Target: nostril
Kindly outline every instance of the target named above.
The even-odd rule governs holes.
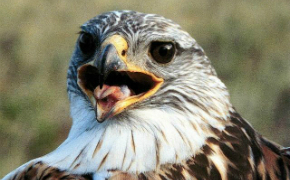
[[[124,49],[121,53],[122,56],[125,56],[126,52]]]

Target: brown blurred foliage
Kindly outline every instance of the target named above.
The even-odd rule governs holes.
[[[236,108],[260,133],[273,140],[286,146],[290,146],[289,132],[290,126],[290,2],[285,0],[269,1],[271,0],[243,1],[210,0],[158,1],[150,0],[146,1],[132,0],[125,1],[99,0],[87,1],[65,0],[58,1],[54,0],[46,1],[28,0],[24,1],[8,0],[2,0],[0,8],[0,73],[0,140],[1,144],[0,153],[0,177],[27,161],[52,151],[66,138],[71,124],[69,113],[69,104],[66,93],[66,74],[69,60],[77,37],[78,27],[87,20],[103,12],[114,10],[129,9],[149,13],[159,14],[171,19],[178,23],[193,36],[204,49],[211,60],[220,77],[227,86],[231,94],[231,100]]]

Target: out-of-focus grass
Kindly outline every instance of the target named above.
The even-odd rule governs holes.
[[[230,90],[232,103],[243,116],[250,121],[257,130],[267,137],[286,146],[290,144],[289,134],[290,124],[290,2],[281,0],[273,1],[268,0],[258,1],[230,1],[192,0],[176,1],[139,1],[131,0],[124,2],[104,1],[77,1],[71,0],[53,1],[46,1],[28,0],[24,1],[8,0],[2,0],[0,10],[0,73],[0,140],[1,144],[0,153],[0,177],[30,159],[46,154],[58,146],[66,137],[70,127],[69,106],[66,93],[66,73],[69,61],[77,36],[78,26],[90,18],[100,13],[111,10],[130,9],[143,12],[160,14],[182,25],[198,42],[204,48],[221,78]]]

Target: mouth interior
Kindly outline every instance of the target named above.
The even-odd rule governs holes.
[[[119,86],[125,85],[135,93],[136,95],[141,94],[148,91],[152,88],[154,87],[155,83],[151,76],[147,74],[139,72],[121,71],[114,71],[109,74],[104,83],[105,85],[112,86]],[[82,83],[81,84],[82,88],[94,92],[95,88],[100,85],[99,80],[100,76],[96,68],[90,65],[84,67],[81,67],[78,74],[79,78],[80,79]]]
[[[95,99],[104,111],[108,111],[114,107],[117,102],[126,99],[130,97],[140,97],[148,92],[155,87],[159,83],[154,80],[153,76],[142,72],[120,71],[112,71],[108,76],[104,82],[104,84],[101,90],[99,80],[101,78],[96,67],[89,65],[83,65],[78,71],[78,82],[83,91],[89,96],[93,95]]]

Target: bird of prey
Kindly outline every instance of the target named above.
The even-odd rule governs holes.
[[[66,140],[54,151],[42,157],[30,161],[8,174],[3,180],[34,179],[60,179],[133,180],[221,180],[283,180],[290,179],[290,150],[267,140],[254,130],[252,126],[238,114],[230,102],[228,91],[217,75],[204,51],[191,36],[177,24],[170,20],[158,15],[141,13],[133,11],[112,11],[95,17],[83,24],[69,65],[67,81],[67,89],[70,102],[73,124]]]

